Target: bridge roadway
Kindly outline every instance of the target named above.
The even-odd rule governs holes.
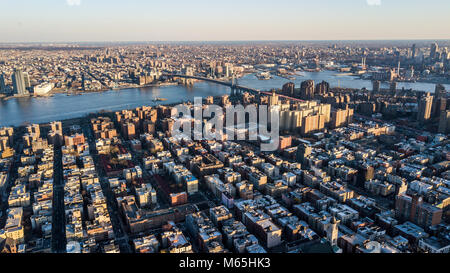
[[[162,76],[173,77],[184,78],[193,79],[211,82],[214,83],[227,86],[238,90],[246,91],[252,93],[268,95],[269,95],[273,94],[270,92],[264,91],[246,86],[238,85],[233,86],[231,82],[228,82],[209,78],[197,76],[191,76],[179,74],[165,74]],[[282,95],[278,94],[278,97],[284,98],[292,101],[303,102],[305,101],[300,99],[290,97],[285,95]]]

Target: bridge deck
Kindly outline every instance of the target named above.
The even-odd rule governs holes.
[[[186,78],[201,80],[210,82],[227,86],[232,87],[233,87],[232,83],[219,80],[204,77],[196,76],[192,76],[177,74],[166,74],[165,76],[173,77]],[[246,86],[237,85],[233,88],[241,90],[255,93],[260,94],[271,95],[271,92],[264,91]],[[300,102],[304,102],[304,100],[299,99],[291,97],[284,95],[277,95],[280,97],[290,100]]]

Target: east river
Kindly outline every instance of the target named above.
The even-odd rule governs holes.
[[[0,126],[18,126],[26,122],[35,123],[42,123],[59,120],[81,117],[87,114],[104,110],[114,111],[134,108],[145,105],[170,104],[188,100],[192,100],[196,97],[219,96],[230,93],[230,88],[209,82],[197,82],[192,88],[180,85],[174,86],[150,87],[115,90],[77,95],[56,94],[50,97],[13,98],[8,100],[0,101]],[[324,71],[320,72],[303,72],[295,77],[295,81],[275,76],[269,80],[258,80],[253,73],[238,79],[238,84],[262,90],[269,90],[275,88],[281,88],[286,82],[293,81],[298,88],[303,80],[313,79],[316,83],[323,80],[329,82],[331,87],[362,88],[372,89],[372,84],[370,80],[363,80],[358,77],[338,74],[332,71]],[[434,92],[436,84],[428,83],[398,83],[397,88],[411,89],[421,91]],[[154,102],[154,98],[163,98],[168,100],[161,102]],[[382,83],[381,88],[388,88],[389,83]],[[445,89],[450,92],[450,85],[446,84]]]

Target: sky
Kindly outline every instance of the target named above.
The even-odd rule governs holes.
[[[89,42],[112,41],[238,41],[261,40],[388,40],[411,39],[450,39],[450,0],[444,0],[223,0],[219,1],[215,0],[0,0],[0,43],[29,42]]]

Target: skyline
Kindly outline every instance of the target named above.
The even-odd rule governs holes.
[[[44,45],[48,44],[61,45],[68,44],[75,44],[82,45],[89,44],[96,45],[119,44],[129,45],[154,44],[204,44],[202,43],[211,44],[225,44],[232,43],[239,44],[252,43],[256,44],[275,43],[273,44],[282,43],[297,43],[301,42],[308,43],[343,43],[348,42],[352,43],[365,42],[391,42],[395,43],[410,42],[415,42],[424,43],[424,45],[429,45],[429,43],[440,42],[446,43],[450,41],[450,39],[433,39],[429,38],[427,39],[328,39],[306,40],[143,40],[135,41],[131,40],[113,41],[102,40],[94,41],[41,41],[19,42],[0,42],[0,45],[12,45],[29,44],[33,45],[40,44]],[[404,46],[410,46],[408,43]]]
[[[450,25],[450,19],[444,14],[450,7],[450,2],[434,0],[426,2],[418,0],[405,2],[398,0],[353,0],[333,1],[327,0],[314,2],[283,0],[274,5],[268,1],[251,1],[240,2],[232,0],[223,5],[202,0],[192,1],[172,1],[170,6],[160,1],[127,1],[125,5],[124,1],[84,0],[46,0],[38,2],[26,0],[12,1],[6,0],[3,6],[8,12],[0,18],[0,24],[8,27],[0,29],[0,43],[18,43],[41,42],[45,43],[72,42],[120,42],[131,41],[140,42],[165,41],[169,42],[184,41],[313,41],[336,40],[427,40],[431,39],[444,40],[449,39],[450,35],[445,26]]]

